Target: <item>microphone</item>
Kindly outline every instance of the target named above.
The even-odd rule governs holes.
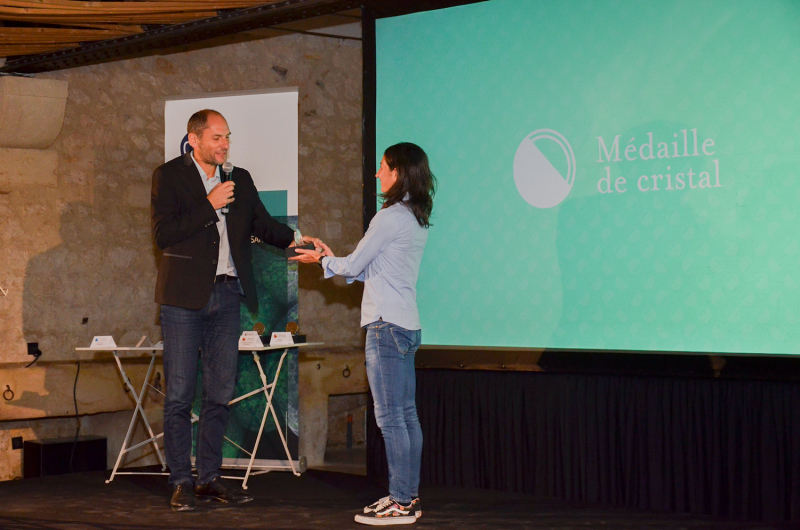
[[[226,182],[230,180],[232,171],[234,167],[230,161],[225,161],[222,166],[222,174],[220,179],[221,183]],[[223,215],[228,214],[229,210],[228,204],[226,205],[220,210]]]

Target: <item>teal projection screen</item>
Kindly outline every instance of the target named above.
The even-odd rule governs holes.
[[[377,21],[377,160],[387,146],[400,141],[416,142],[426,150],[440,185],[417,289],[425,344],[436,345],[696,352],[792,354],[800,353],[800,210],[800,3],[795,0],[563,0],[496,0]]]

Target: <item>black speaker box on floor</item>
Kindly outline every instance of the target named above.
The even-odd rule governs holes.
[[[23,478],[31,478],[87,471],[106,471],[107,441],[106,437],[88,436],[84,436],[76,438],[65,438],[47,439],[32,441],[23,441]]]

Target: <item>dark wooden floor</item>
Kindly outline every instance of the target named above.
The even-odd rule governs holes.
[[[84,473],[0,483],[0,530],[56,529],[61,530],[121,530],[213,528],[218,529],[326,529],[341,530],[365,527],[354,522],[352,517],[364,506],[387,493],[364,476],[309,470],[299,478],[288,473],[276,472],[251,478],[249,492],[257,497],[253,503],[237,507],[221,505],[201,505],[196,512],[172,513],[168,506],[169,489],[164,476],[119,476],[109,485],[104,484],[105,475],[98,473]],[[572,530],[614,529],[633,530],[730,530],[787,529],[793,526],[719,521],[691,515],[648,513],[618,508],[539,500],[526,495],[448,488],[428,488],[422,490],[424,514],[415,527],[459,530],[516,528]]]

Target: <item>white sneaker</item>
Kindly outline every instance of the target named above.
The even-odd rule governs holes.
[[[391,497],[386,496],[373,503],[368,506],[364,507],[364,513],[368,514],[375,511],[378,506],[388,500]],[[420,498],[416,498],[412,500],[411,505],[413,509],[414,514],[417,519],[421,517],[422,513],[421,502]]]
[[[362,514],[355,515],[355,521],[362,524],[373,525],[377,526],[390,525],[411,524],[415,523],[417,518],[415,515],[413,504],[406,506],[401,505],[389,497],[385,497],[365,508],[365,513],[368,508],[372,511]]]

